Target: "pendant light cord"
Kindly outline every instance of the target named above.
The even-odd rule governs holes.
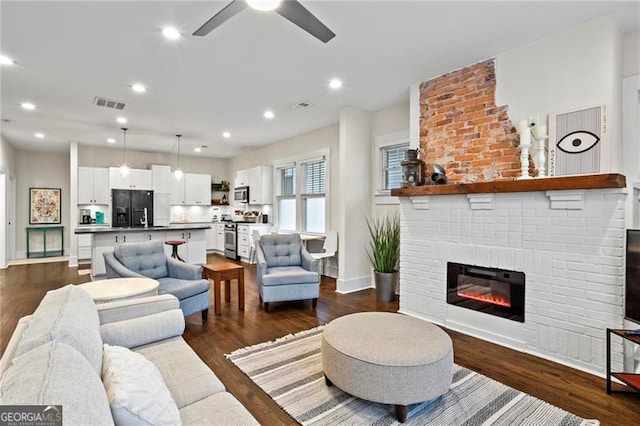
[[[177,134],[176,136],[178,140],[178,169],[180,169],[180,143],[182,135],[181,134]]]
[[[123,160],[123,164],[126,164],[127,158],[126,136],[126,131],[127,133],[128,128],[121,128],[122,131],[123,129],[123,139],[124,145]]]

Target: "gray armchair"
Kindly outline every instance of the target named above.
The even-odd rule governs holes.
[[[158,294],[170,294],[176,297],[185,316],[201,311],[203,320],[207,319],[208,309],[210,305],[209,284],[208,280],[202,278],[202,267],[181,262],[166,256],[162,241],[149,241],[138,243],[125,243],[116,246],[113,252],[103,252],[105,262],[107,278],[138,277],[146,277],[156,279],[159,283]]]
[[[261,236],[256,247],[257,265],[257,284],[261,300],[264,305],[265,311],[269,313],[269,302],[312,299],[312,306],[315,310],[319,293],[320,276],[317,272],[317,260],[313,259],[304,247],[298,234],[269,234]]]

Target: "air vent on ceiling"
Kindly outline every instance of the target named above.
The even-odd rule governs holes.
[[[95,97],[94,100],[94,104],[98,106],[116,109],[119,110],[123,110],[126,106],[126,104],[122,102],[117,101],[99,97]]]
[[[1,122],[7,124],[15,124],[15,120],[5,118],[1,118],[3,119],[0,119]]]
[[[312,104],[308,102],[302,101],[291,106],[291,108],[296,109],[305,109],[311,106],[312,106]]]

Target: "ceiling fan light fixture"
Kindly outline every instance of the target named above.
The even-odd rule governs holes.
[[[164,27],[162,31],[163,36],[168,39],[172,40],[176,40],[180,38],[181,36],[180,32],[176,29],[172,27]]]
[[[271,11],[276,9],[281,4],[281,0],[246,0],[247,4],[252,8],[261,11]]]

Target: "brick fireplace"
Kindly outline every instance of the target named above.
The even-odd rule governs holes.
[[[400,311],[497,343],[597,374],[604,373],[605,328],[623,326],[623,280],[626,190],[623,175],[593,175],[484,183],[417,187],[394,190],[393,195],[400,195],[401,228]],[[524,322],[514,321],[448,304],[446,287],[448,262],[523,272],[526,276]],[[622,366],[622,345],[613,348],[613,365]],[[605,176],[617,176],[619,181],[613,185]],[[598,178],[601,184],[591,185],[590,177]]]

